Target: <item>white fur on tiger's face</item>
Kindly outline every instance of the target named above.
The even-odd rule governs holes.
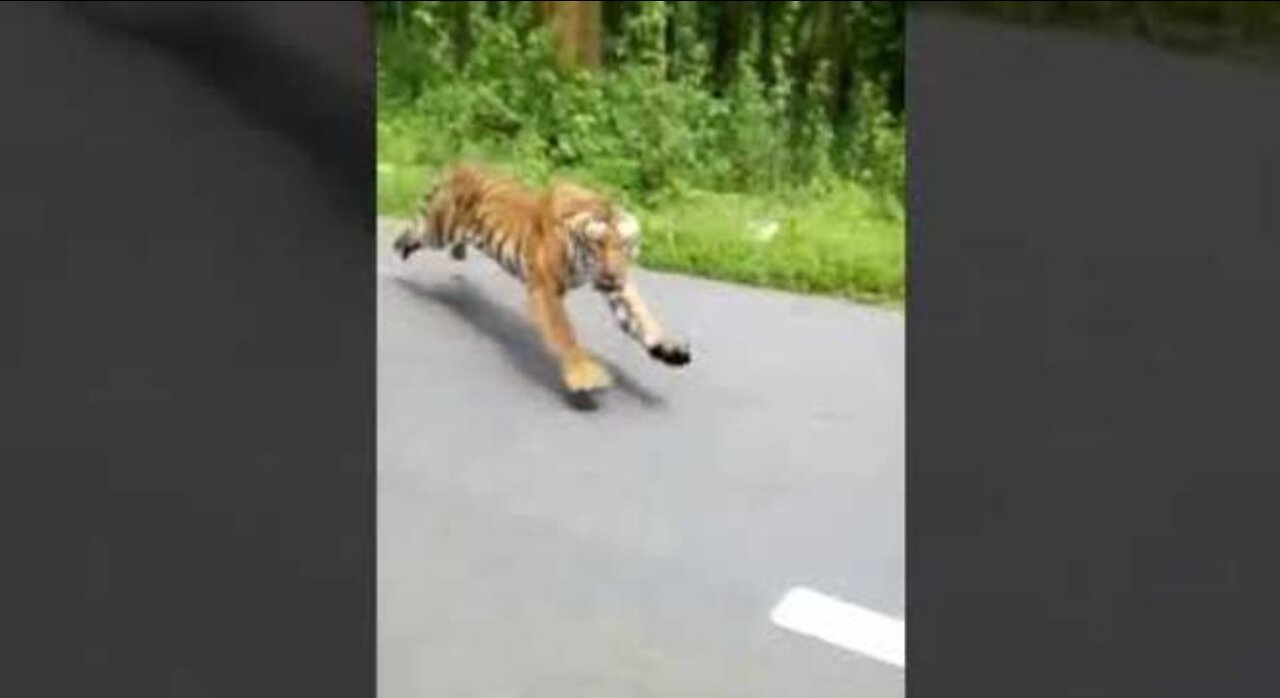
[[[568,250],[571,282],[571,286],[581,286],[589,281],[598,290],[604,292],[617,291],[626,284],[631,266],[639,255],[640,222],[632,215],[624,211],[612,211],[604,215],[588,212],[581,213],[570,220],[569,229],[571,233]]]

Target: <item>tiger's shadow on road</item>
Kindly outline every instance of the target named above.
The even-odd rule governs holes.
[[[562,387],[557,366],[544,347],[529,319],[491,300],[482,292],[460,278],[449,284],[437,283],[427,286],[406,278],[395,278],[396,283],[414,295],[444,307],[499,346],[513,366],[530,381],[558,395],[570,406],[577,410],[590,411],[598,408],[599,398],[573,396]],[[615,385],[612,391],[627,394],[646,407],[657,408],[665,406],[665,400],[638,382],[624,370],[601,356],[596,358],[612,373]]]

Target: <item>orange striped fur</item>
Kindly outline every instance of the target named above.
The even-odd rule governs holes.
[[[588,284],[603,295],[621,328],[657,360],[676,367],[690,362],[688,344],[668,337],[639,292],[630,272],[639,240],[640,226],[633,216],[602,195],[573,183],[557,182],[543,190],[534,190],[503,174],[466,164],[450,168],[423,198],[410,225],[394,240],[393,247],[405,260],[420,249],[448,250],[456,260],[465,258],[468,248],[476,248],[525,285],[530,315],[547,347],[560,363],[564,387],[573,392],[590,392],[608,387],[613,382],[607,370],[579,344],[563,303],[564,294]]]

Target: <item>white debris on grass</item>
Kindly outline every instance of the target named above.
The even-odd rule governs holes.
[[[768,242],[774,238],[780,230],[780,225],[778,221],[774,220],[758,220],[750,223],[751,235],[754,239],[760,242]]]

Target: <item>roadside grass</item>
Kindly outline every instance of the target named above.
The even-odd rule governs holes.
[[[898,305],[904,300],[902,218],[884,212],[874,198],[854,184],[842,184],[823,194],[789,200],[767,200],[744,195],[694,192],[643,211],[646,232],[640,257],[643,266],[747,284],[810,294],[839,296],[871,303]]]

